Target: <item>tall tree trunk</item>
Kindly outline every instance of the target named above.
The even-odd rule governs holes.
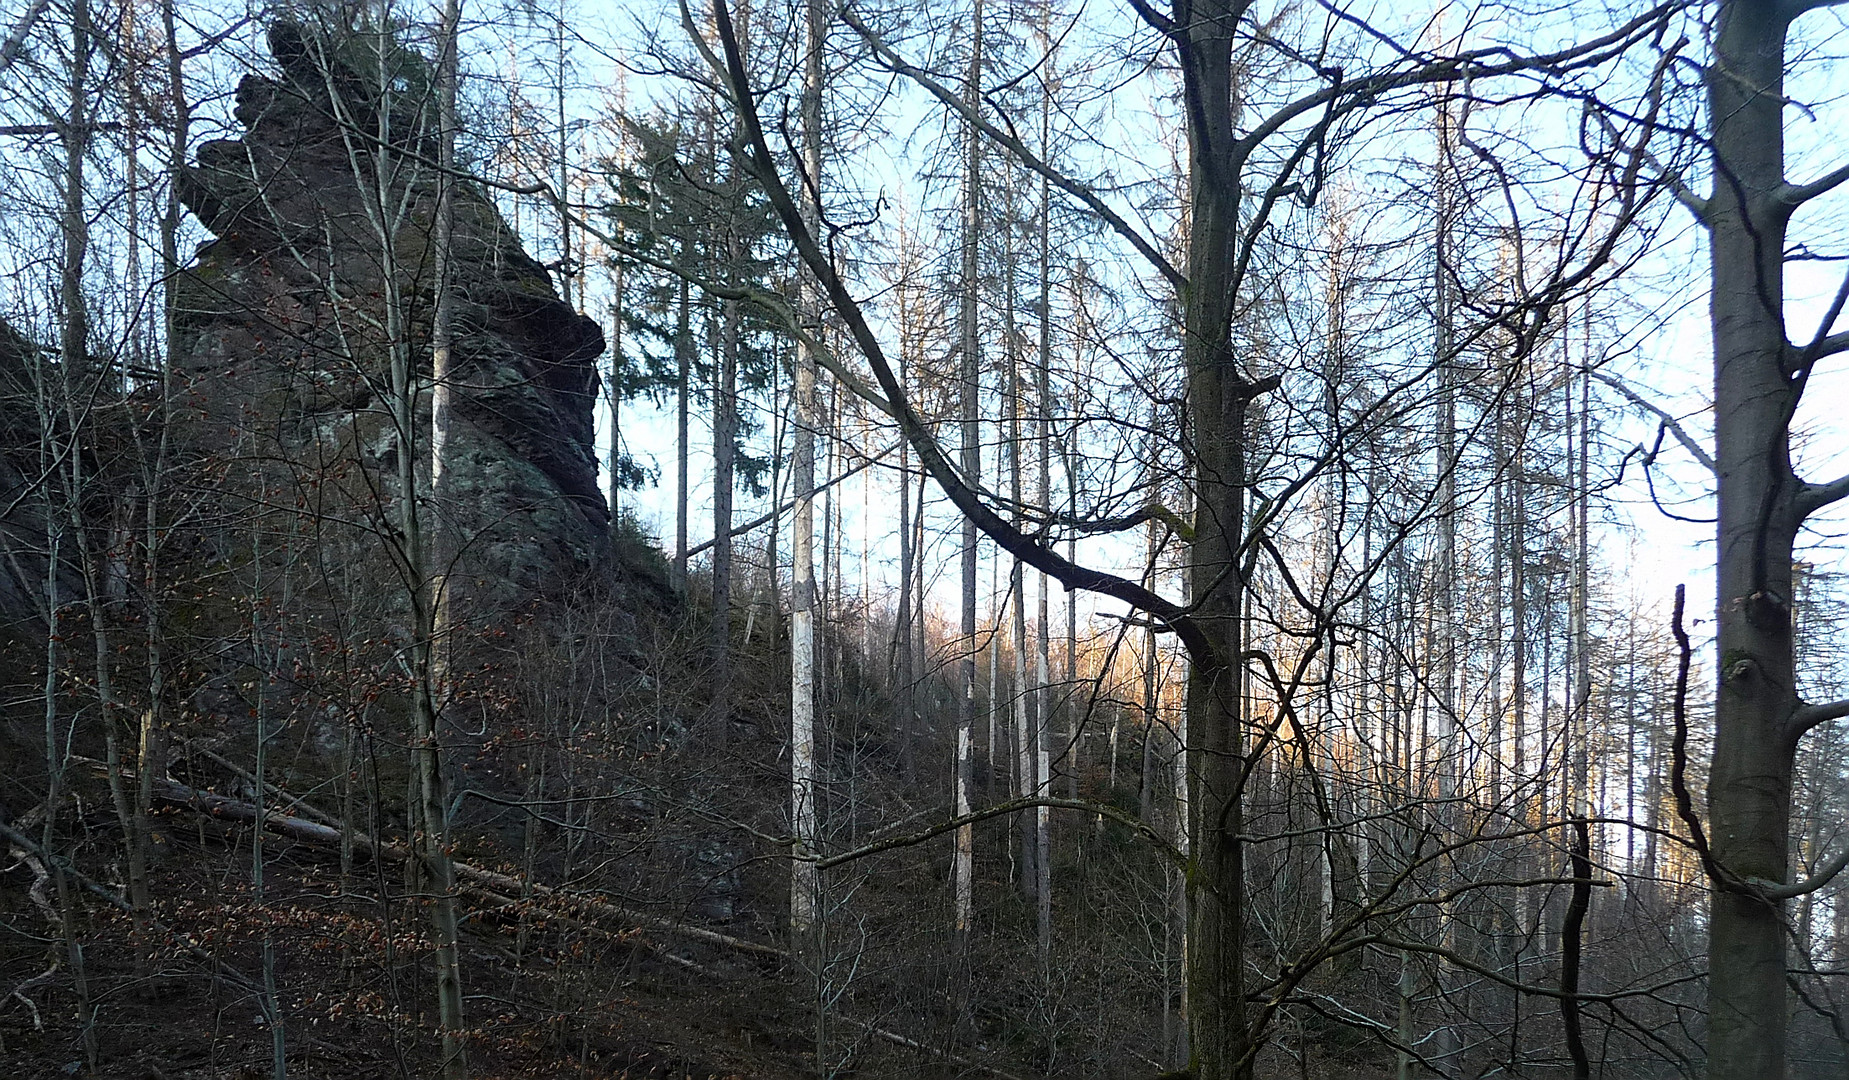
[[[676,415],[675,549],[671,569],[672,585],[682,594],[686,593],[688,565],[689,465],[689,401],[693,347],[690,282],[684,273],[678,279],[674,344],[676,391],[675,407]],[[679,258],[683,270],[690,270],[693,265],[693,245],[691,237],[684,227],[679,239]]]
[[[892,668],[897,691],[898,711],[897,721],[902,779],[908,788],[916,781],[916,693],[913,657],[913,563],[917,556],[912,536],[913,520],[911,492],[909,443],[900,442],[896,485],[899,498],[898,541],[899,549],[899,594],[895,617]]]
[[[714,474],[713,479],[712,616],[708,653],[712,669],[712,695],[708,710],[712,746],[722,751],[727,745],[731,720],[731,591],[733,572],[732,524],[737,431],[737,372],[740,348],[740,305],[735,299],[724,302],[714,390],[713,427]],[[728,236],[728,260],[735,266],[741,256],[735,236]]]
[[[1709,926],[1709,1075],[1716,1080],[1781,1080],[1786,1074],[1787,985],[1782,884],[1788,877],[1791,786],[1796,745],[1808,726],[1849,712],[1844,703],[1807,711],[1797,696],[1792,615],[1794,543],[1806,516],[1849,492],[1849,477],[1825,485],[1807,484],[1792,471],[1790,425],[1812,365],[1823,355],[1849,347],[1839,336],[1825,348],[1829,319],[1809,347],[1788,344],[1784,316],[1783,265],[1789,216],[1805,199],[1823,191],[1788,185],[1784,176],[1783,83],[1788,22],[1816,4],[1759,0],[1722,0],[1714,27],[1713,58],[1706,74],[1714,186],[1701,211],[1711,239],[1710,325],[1714,352],[1715,453],[1718,481],[1717,645],[1720,666],[1708,798],[1713,880]],[[1838,171],[1822,190],[1845,179]]]
[[[453,645],[454,597],[450,571],[455,545],[450,469],[455,412],[454,337],[455,300],[453,282],[456,260],[454,190],[457,76],[461,0],[446,0],[438,47],[436,207],[433,225],[433,290],[435,298],[431,325],[430,540],[430,594],[433,674],[440,708],[450,689],[449,655]]]
[[[609,261],[612,311],[609,362],[604,388],[611,426],[609,448],[607,454],[609,527],[612,542],[617,540],[621,531],[622,499],[622,436],[621,409],[623,404],[625,365],[624,353],[625,265],[619,258]]]
[[[1029,681],[1032,662],[1027,620],[1026,582],[1023,564],[1017,559],[1010,561],[1009,602],[1012,608],[1011,631],[1012,684],[1010,702],[1014,723],[1016,797],[1028,797],[1039,791],[1036,748],[1040,736],[1034,725],[1034,690]],[[1005,241],[1003,326],[1006,363],[1005,401],[1009,496],[1016,508],[1024,506],[1022,405],[1024,388],[1017,325],[1018,272],[1013,228],[1007,228]],[[1039,873],[1037,867],[1036,813],[1018,815],[1020,890],[1024,899],[1034,904]],[[1008,218],[1013,219],[1017,209],[1014,174],[1010,171]],[[1017,524],[1025,525],[1025,519],[1017,515]]]
[[[1438,532],[1432,619],[1436,624],[1431,650],[1433,662],[1429,677],[1437,698],[1431,705],[1437,726],[1431,749],[1436,773],[1438,803],[1432,817],[1439,843],[1452,843],[1461,833],[1460,811],[1453,805],[1461,769],[1457,753],[1460,744],[1459,635],[1457,608],[1457,471],[1461,464],[1457,448],[1456,279],[1459,272],[1454,231],[1462,200],[1456,156],[1459,122],[1449,87],[1443,89],[1437,112],[1439,159],[1435,187],[1436,204],[1434,278],[1434,360],[1438,375],[1437,458],[1438,482],[1434,503]],[[1445,1067],[1453,1067],[1459,1048],[1455,1026],[1441,1019],[1430,1056]],[[1449,950],[1456,945],[1457,925],[1449,904],[1433,908],[1438,920],[1438,943]],[[1443,960],[1434,969],[1440,997],[1449,1005]],[[1440,888],[1448,888],[1453,882],[1441,879]]]
[[[1037,504],[1050,511],[1053,504],[1050,461],[1050,368],[1051,362],[1050,185],[1043,175],[1040,186],[1037,221],[1037,321],[1038,335],[1033,440],[1037,457]],[[1039,571],[1037,577],[1037,598],[1033,712],[1036,795],[1043,798],[1052,795],[1050,740],[1052,736],[1052,693],[1049,686],[1050,604],[1048,574]],[[1052,904],[1050,806],[1035,807],[1035,887],[1037,952],[1043,975],[1051,970]],[[1041,102],[1040,143],[1050,157],[1051,95],[1057,80],[1052,54],[1051,5],[1042,8],[1040,32],[1047,54],[1047,74]],[[1067,769],[1075,768],[1077,758],[1076,739],[1067,745]],[[1069,683],[1064,694],[1072,693]]]
[[[54,885],[60,928],[72,982],[85,1065],[94,1074],[100,1060],[84,947],[77,922],[79,909],[56,839],[65,796],[64,775],[70,751],[68,727],[63,720],[58,693],[65,637],[63,597],[64,542],[70,519],[56,507],[62,459],[79,456],[75,429],[63,433],[73,444],[61,448],[57,442],[61,422],[57,415],[59,390],[47,365],[33,357],[40,467],[45,476],[42,519],[45,529],[44,619],[45,627],[43,702],[46,782],[45,810],[41,844]],[[68,405],[73,377],[87,364],[88,315],[82,290],[83,262],[87,248],[87,223],[83,213],[85,133],[84,99],[91,30],[87,0],[76,0],[72,8],[71,30],[72,61],[69,123],[64,132],[65,163],[61,228],[63,244],[60,295],[60,372],[64,380],[63,397]],[[66,489],[63,496],[74,502],[79,493]],[[74,542],[85,543],[80,531]]]
[[[389,150],[376,149],[363,158],[354,153],[352,161],[369,163],[370,173],[361,184],[375,241],[390,377],[389,412],[395,438],[396,526],[393,555],[405,586],[410,618],[411,710],[410,756],[418,828],[415,841],[425,888],[429,889],[438,1020],[443,1042],[444,1080],[461,1080],[467,1075],[455,873],[449,849],[448,806],[439,726],[443,703],[439,680],[443,678],[438,650],[438,573],[418,493],[421,373],[413,347],[406,268],[400,261],[398,242],[413,202],[402,195],[407,182],[404,159]],[[449,0],[445,10],[442,81],[451,84],[460,14],[459,0]],[[396,111],[389,99],[380,103],[370,137],[375,148],[397,147],[404,136],[391,128]],[[440,90],[440,136],[449,137],[453,128],[453,88]],[[397,73],[389,68],[386,49],[378,50],[377,86],[391,88]],[[439,208],[446,174],[438,174]]]
[[[84,587],[84,603],[91,638],[99,724],[105,747],[107,785],[130,862],[130,905],[137,938],[145,941],[146,885],[134,813],[123,773],[118,702],[114,684],[115,643],[108,622],[106,565],[113,529],[91,529],[89,508],[92,503],[115,502],[119,496],[100,494],[93,499],[85,467],[90,457],[84,446],[93,429],[93,412],[115,376],[93,364],[88,350],[92,319],[83,286],[90,252],[86,168],[91,133],[89,64],[94,29],[88,0],[75,0],[71,8],[68,119],[62,130],[64,156],[61,195],[60,373],[67,450],[62,456],[69,523]]]
[[[253,796],[256,808],[251,835],[251,900],[260,913],[265,902],[265,837],[268,800],[267,761],[271,697],[275,655],[266,656],[262,612],[278,599],[266,595],[263,575],[265,556],[262,546],[263,529],[259,526],[251,531],[251,564],[254,577],[250,597],[249,649],[255,670]],[[274,939],[266,919],[260,938],[260,963],[262,987],[258,1002],[271,1036],[271,1080],[285,1080],[287,1074],[286,1031],[276,987]],[[286,610],[286,603],[277,603],[278,608]]]
[[[960,468],[967,484],[980,484],[981,450],[977,306],[981,136],[973,125],[965,125],[965,169],[963,194],[958,329],[960,356]],[[970,813],[972,776],[971,757],[976,708],[977,658],[977,589],[978,567],[977,526],[967,514],[961,524],[961,690],[953,781],[955,814]],[[973,896],[973,825],[964,824],[956,831],[953,873],[953,927],[961,947],[966,948],[971,925]],[[974,0],[970,21],[971,43],[965,89],[965,107],[973,111],[981,109],[980,91],[983,47],[983,0]]]
[[[1185,8],[1186,22],[1175,29],[1181,44],[1189,143],[1187,279],[1182,295],[1183,343],[1196,500],[1188,569],[1189,591],[1208,654],[1191,656],[1187,712],[1189,855],[1185,981],[1191,1071],[1196,1080],[1229,1080],[1251,1076],[1255,1049],[1245,1004],[1243,796],[1244,754],[1243,665],[1245,568],[1240,561],[1245,514],[1248,411],[1253,398],[1268,387],[1247,375],[1233,349],[1232,332],[1240,231],[1240,171],[1250,147],[1235,139],[1235,116],[1239,110],[1232,53],[1236,25],[1244,5],[1230,0],[1203,0]]]
[[[817,840],[815,741],[815,632],[816,586],[813,559],[817,364],[809,342],[798,345],[792,408],[792,484],[795,506],[791,531],[792,593],[790,624],[792,660],[791,777],[792,855],[790,941],[802,967],[813,978],[820,976],[815,947],[818,873],[812,860]],[[814,181],[801,209],[811,229],[820,221],[814,193],[819,187],[822,158],[821,138],[822,60],[827,24],[824,0],[808,0],[803,89],[801,102],[805,167]],[[805,274],[801,280],[806,315],[819,318],[820,302],[813,281]]]

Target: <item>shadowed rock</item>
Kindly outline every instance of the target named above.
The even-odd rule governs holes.
[[[421,60],[404,53],[388,94],[326,41],[345,40],[279,21],[268,34],[278,74],[244,76],[235,97],[242,138],[205,143],[178,183],[184,203],[215,236],[174,283],[180,333],[175,358],[192,446],[221,460],[228,482],[242,487],[256,512],[311,511],[317,522],[350,537],[355,557],[395,531],[397,440],[389,411],[391,355],[407,347],[421,379],[428,379],[434,287],[432,232],[437,186]],[[561,593],[608,559],[608,516],[597,473],[593,415],[603,331],[559,298],[545,270],[525,252],[494,206],[471,184],[455,185],[455,421],[448,464],[452,496],[427,510],[457,555],[456,585],[475,613],[489,617]],[[421,393],[415,436],[419,458],[428,458],[429,396]],[[427,496],[428,460],[419,460],[419,497]]]

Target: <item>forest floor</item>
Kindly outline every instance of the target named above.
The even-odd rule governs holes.
[[[130,918],[90,895],[82,920],[82,955],[99,1066],[87,1073],[76,983],[56,926],[33,896],[34,874],[25,863],[0,868],[0,1076],[6,1080],[94,1076],[119,1080],[254,1080],[271,1075],[274,1045],[260,997],[263,940],[271,941],[289,1076],[357,1080],[434,1076],[434,1019],[424,1008],[430,982],[409,904],[384,912],[376,899],[377,873],[402,875],[400,868],[361,866],[343,891],[337,864],[326,853],[270,842],[263,904],[253,902],[248,873],[249,847],[234,830],[193,831],[177,818],[150,886],[163,929],[149,929],[150,955],[143,959]],[[687,950],[632,935],[563,935],[540,914],[529,918],[468,908],[463,952],[471,1077],[604,1077],[640,1080],[780,1080],[813,1074],[805,1013],[790,1008],[773,960],[760,964],[712,949]],[[85,866],[107,880],[114,868]]]

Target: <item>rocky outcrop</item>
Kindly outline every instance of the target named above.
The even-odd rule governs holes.
[[[420,382],[429,379],[429,329],[434,300],[432,226],[437,179],[415,82],[424,65],[408,54],[385,94],[321,36],[281,21],[268,34],[277,73],[243,77],[235,97],[242,138],[205,143],[179,182],[183,201],[214,236],[174,284],[179,331],[174,360],[190,447],[218,461],[225,484],[238,489],[252,513],[312,515],[320,543],[345,528],[356,548],[394,536],[398,440],[391,408],[393,357],[407,354]],[[458,554],[456,582],[478,612],[504,611],[571,587],[608,558],[608,511],[598,483],[593,416],[603,332],[558,297],[544,268],[525,252],[492,203],[473,185],[456,184],[456,414],[446,466],[451,496],[428,514]],[[419,456],[428,455],[428,392],[413,425]],[[428,461],[419,461],[420,490],[428,485]]]

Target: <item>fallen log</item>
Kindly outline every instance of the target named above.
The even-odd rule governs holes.
[[[558,889],[458,860],[452,863],[461,882],[506,895],[529,895],[554,904],[568,905],[572,913],[590,913],[631,927],[692,940],[750,954],[786,960],[787,949],[647,915],[591,895]],[[263,811],[252,803],[159,778],[151,785],[156,803],[186,808],[220,820],[254,823],[261,817],[266,831],[316,847],[339,848],[343,830],[336,824],[325,824],[294,815]],[[406,844],[377,840],[356,832],[349,833],[354,855],[402,863],[413,856]],[[326,821],[338,821],[322,813]]]

